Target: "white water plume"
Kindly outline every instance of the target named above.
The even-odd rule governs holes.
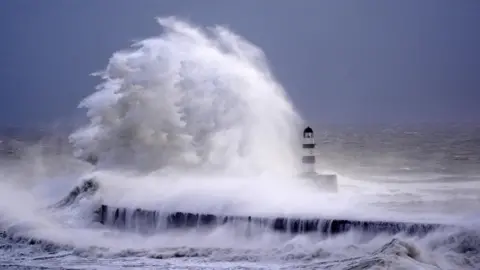
[[[196,168],[222,170],[236,170],[244,172],[275,171],[293,173],[296,169],[297,158],[295,154],[300,120],[280,84],[276,82],[268,67],[264,53],[257,47],[223,27],[201,29],[174,18],[157,19],[164,31],[161,35],[138,42],[131,49],[117,52],[112,56],[105,71],[98,74],[103,80],[96,91],[79,105],[88,109],[90,124],[74,133],[71,138],[80,157],[94,153],[103,165],[133,165],[135,169]]]

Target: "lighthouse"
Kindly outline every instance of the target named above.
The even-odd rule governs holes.
[[[302,145],[303,151],[302,163],[304,168],[304,173],[307,174],[311,174],[315,173],[315,165],[316,161],[315,154],[315,145],[314,133],[312,129],[308,126],[304,129],[303,136],[303,141]]]
[[[325,191],[337,192],[337,176],[334,174],[320,174],[316,172],[316,165],[315,148],[316,146],[313,129],[308,126],[304,129],[303,133],[302,150],[303,150],[302,159],[303,171],[302,176],[311,180],[319,187]]]

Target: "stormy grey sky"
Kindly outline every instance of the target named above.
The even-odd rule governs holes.
[[[177,16],[201,25],[223,24],[262,48],[270,61],[273,71],[288,92],[293,102],[306,119],[318,123],[356,123],[451,122],[480,121],[480,0],[468,0],[336,1],[303,0],[299,1],[279,1],[166,0],[162,1],[90,0],[67,1],[3,0],[0,4],[0,126],[30,126],[65,119],[78,112],[77,105],[80,100],[93,91],[98,81],[88,74],[103,68],[114,51],[128,47],[132,41],[157,34],[161,31],[155,20],[156,16]]]

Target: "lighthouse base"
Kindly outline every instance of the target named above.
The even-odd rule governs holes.
[[[302,174],[301,177],[310,179],[311,180],[320,188],[325,191],[330,192],[337,192],[338,190],[337,175],[333,174],[319,174],[315,172],[308,172]]]

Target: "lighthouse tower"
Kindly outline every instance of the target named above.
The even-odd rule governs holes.
[[[307,127],[304,129],[303,136],[303,145],[302,143],[303,153],[302,162],[304,169],[304,173],[307,174],[315,174],[315,165],[316,161],[315,156],[315,145],[314,133],[312,129],[313,128]]]
[[[303,154],[302,159],[303,171],[302,176],[309,179],[315,183],[320,188],[325,191],[336,192],[338,187],[337,186],[337,176],[334,174],[317,174],[315,166],[316,162],[315,151],[315,147],[316,145],[314,137],[314,133],[311,127],[307,126],[304,130],[303,135],[303,144],[302,142]]]

